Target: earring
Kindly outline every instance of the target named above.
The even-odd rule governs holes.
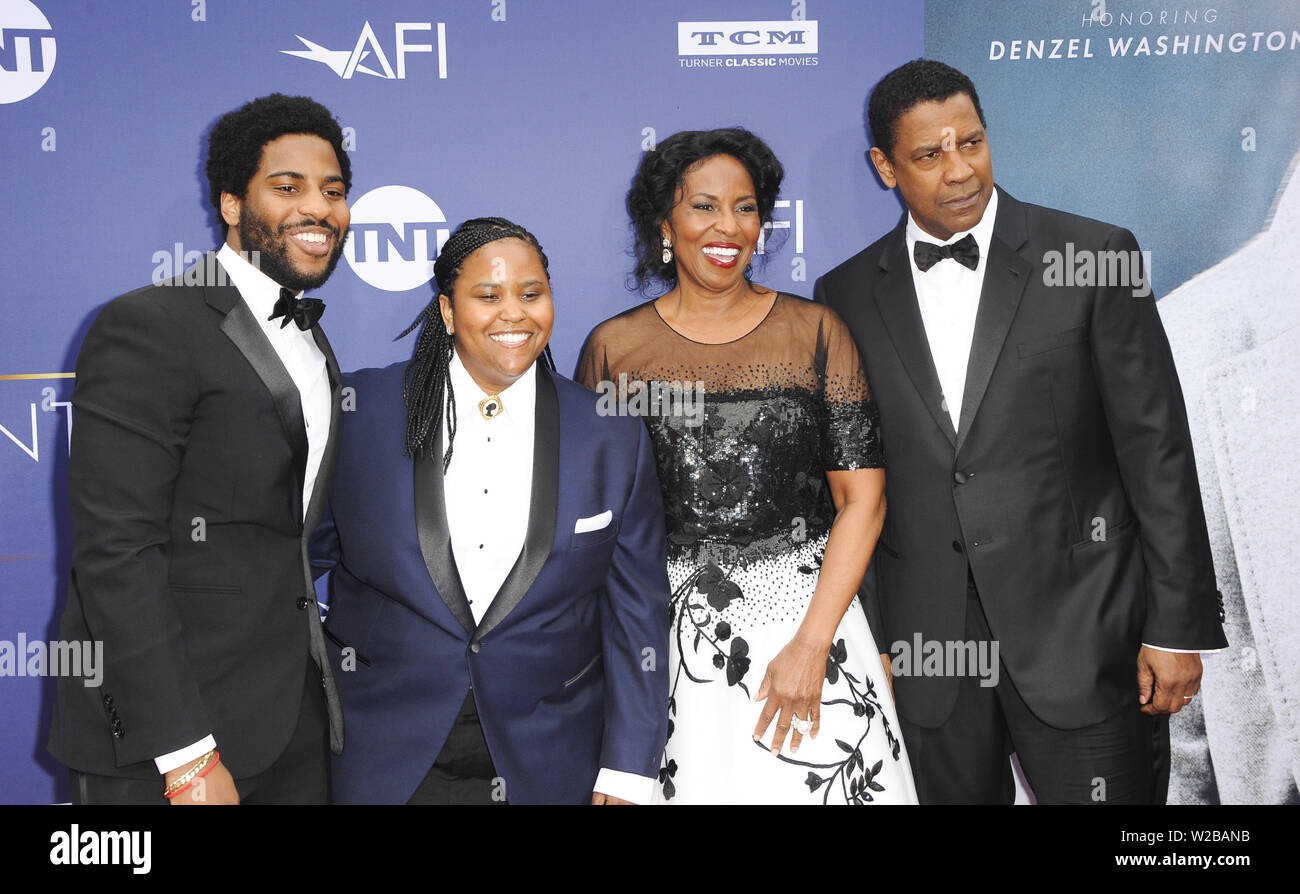
[[[662,239],[663,252],[662,253],[662,261],[665,265],[671,263],[673,258],[672,244],[666,235]]]

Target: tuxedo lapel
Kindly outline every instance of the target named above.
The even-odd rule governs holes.
[[[337,453],[338,435],[341,419],[340,399],[342,388],[342,378],[333,351],[320,326],[314,326],[311,330],[316,343],[324,355],[331,389],[329,431],[317,472],[311,500],[304,521],[302,544],[303,567],[308,580],[312,579],[308,552],[309,541],[319,521],[329,495]],[[318,611],[308,611],[310,645],[313,657],[322,675],[330,733],[331,751],[335,754],[341,754],[344,746],[344,719],[337,687],[325,645],[321,619]],[[315,599],[314,586],[308,597]]]
[[[552,549],[555,540],[559,471],[559,413],[557,392],[554,383],[545,367],[538,363],[536,379],[536,402],[532,481],[529,520],[524,545],[519,556],[474,633],[474,642],[479,641],[496,626],[522,599],[534,582]]]
[[[301,407],[301,397],[291,377],[249,308],[234,286],[205,287],[204,293],[207,304],[226,315],[220,328],[241,352],[270,393],[286,437],[292,449],[297,483],[293,498],[295,517],[302,517],[302,494],[308,450],[306,428]]]
[[[879,311],[906,371],[932,418],[951,444],[957,445],[957,434],[943,400],[942,389],[922,321],[910,264],[906,256],[905,219],[891,235],[889,246],[882,252],[879,263],[883,275],[875,284],[874,297]]]
[[[319,521],[328,497],[337,455],[338,432],[341,421],[341,403],[342,381],[339,367],[331,346],[319,325],[312,327],[311,332],[318,347],[324,356],[331,390],[330,408],[331,412],[327,439],[317,473],[311,501],[307,509],[304,522],[304,536],[309,538]]]
[[[414,463],[415,508],[418,539],[426,568],[441,599],[469,636],[474,635],[475,621],[455,563],[446,513],[442,457],[444,449],[440,425],[430,457],[418,457]]]
[[[1029,279],[1032,265],[1017,253],[1028,237],[1024,208],[1004,192],[1000,192],[998,210],[988,255],[969,357],[956,444],[958,451],[962,447],[984,396]]]

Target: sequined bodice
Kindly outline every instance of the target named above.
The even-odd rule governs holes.
[[[740,339],[724,344],[695,343],[669,328],[649,302],[601,324],[590,336],[579,364],[577,380],[599,391],[609,411],[643,416],[653,437],[668,526],[670,552],[705,544],[724,544],[747,553],[769,553],[791,543],[815,539],[829,529],[834,513],[824,471],[883,466],[876,407],[872,404],[855,346],[844,324],[828,307],[782,294],[759,326]]]

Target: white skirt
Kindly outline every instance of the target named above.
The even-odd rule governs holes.
[[[849,604],[835,634],[821,694],[821,726],[816,740],[804,735],[799,751],[792,755],[788,736],[780,754],[770,752],[775,720],[761,743],[752,736],[765,703],[754,701],[768,664],[794,636],[811,600],[827,537],[748,563],[726,560],[726,548],[701,543],[687,559],[669,558],[668,575],[674,593],[670,634],[670,732],[653,802],[673,804],[822,804],[917,803],[916,793],[897,717],[873,636],[857,597]]]

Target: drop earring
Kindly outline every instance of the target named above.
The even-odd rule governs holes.
[[[672,243],[670,241],[667,236],[663,236],[662,241],[663,250],[662,255],[662,261],[664,265],[671,263],[673,259]]]

